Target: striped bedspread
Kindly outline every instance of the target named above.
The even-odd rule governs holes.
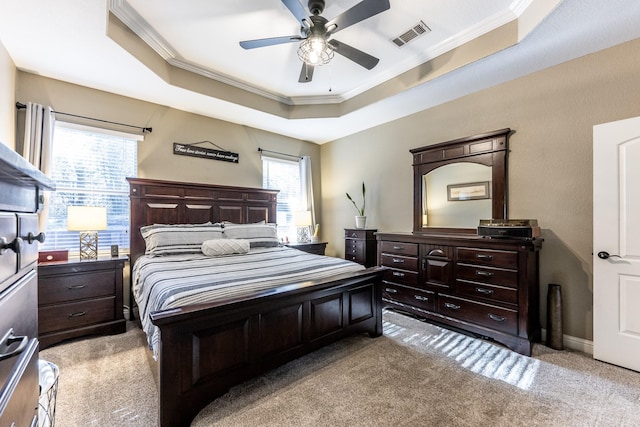
[[[151,323],[149,315],[151,312],[245,295],[257,290],[263,290],[290,283],[321,279],[339,274],[353,272],[365,269],[361,265],[338,258],[310,254],[296,249],[285,247],[275,248],[253,248],[246,254],[211,257],[200,254],[176,255],[156,257],[143,255],[136,261],[132,274],[133,293],[139,308],[139,315],[150,346],[157,358],[157,349],[160,338],[158,329]]]

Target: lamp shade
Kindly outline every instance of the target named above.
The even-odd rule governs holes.
[[[311,212],[312,211],[297,211],[295,212],[294,213],[294,222],[295,226],[299,227],[303,227],[312,225]]]
[[[67,229],[70,231],[92,231],[105,230],[107,227],[107,211],[106,207],[80,206],[68,206],[67,225]]]

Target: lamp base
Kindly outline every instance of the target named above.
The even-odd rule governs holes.
[[[98,233],[89,231],[87,232],[82,232],[78,235],[80,236],[79,245],[80,259],[97,259],[98,255]]]
[[[298,227],[297,230],[297,242],[300,243],[307,243],[310,241],[309,232],[309,227],[305,226],[303,227]]]

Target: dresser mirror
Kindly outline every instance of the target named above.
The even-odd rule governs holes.
[[[511,130],[503,129],[495,131],[410,150],[413,155],[414,181],[414,233],[463,233],[467,234],[475,233],[480,219],[507,219],[507,166],[508,140]]]

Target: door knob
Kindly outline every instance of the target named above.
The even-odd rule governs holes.
[[[611,255],[607,252],[605,251],[601,251],[596,255],[600,258],[606,260],[606,259],[614,257],[621,258],[619,255]]]

